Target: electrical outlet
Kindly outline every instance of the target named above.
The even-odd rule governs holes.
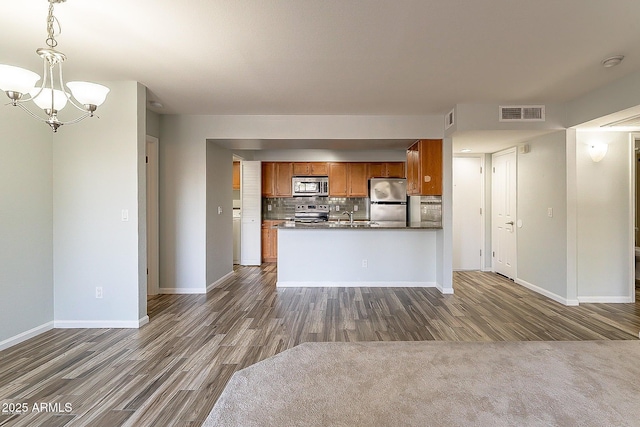
[[[103,288],[101,287],[96,287],[95,290],[95,298],[99,299],[103,298]]]
[[[272,205],[270,204],[267,205],[267,210],[270,211],[272,211]]]
[[[338,205],[335,206],[335,210],[336,212],[340,211],[340,206]]]
[[[362,268],[367,268],[368,266],[368,261],[367,259],[363,259],[362,262]]]
[[[553,208],[548,208],[547,213],[548,217],[551,217],[549,218],[553,217]]]
[[[353,207],[354,212],[357,212],[359,210],[359,206],[358,205],[354,205],[354,209]]]
[[[223,210],[221,206],[218,206],[217,210],[218,214],[219,215],[223,213]]]

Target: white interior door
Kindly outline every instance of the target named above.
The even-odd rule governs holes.
[[[481,157],[453,157],[453,227],[452,231],[453,241],[453,270],[482,270],[483,226],[483,216],[482,207],[484,202],[483,191],[483,176],[482,172],[483,162]]]
[[[492,181],[492,255],[494,271],[512,279],[516,279],[516,262],[517,258],[516,247],[516,212],[517,190],[516,149],[514,148],[493,154],[492,159],[493,168]]]
[[[262,189],[261,184],[261,161],[242,161],[240,165],[241,175],[241,218],[240,237],[241,241],[240,248],[240,263],[243,265],[250,265],[259,266],[261,262],[261,193]]]

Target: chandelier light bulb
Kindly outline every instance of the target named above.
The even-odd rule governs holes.
[[[0,90],[7,92],[13,92],[21,94],[29,93],[34,87],[37,81],[40,80],[40,76],[34,72],[19,67],[8,65],[0,64]]]
[[[74,82],[69,82],[65,85],[71,90],[72,95],[83,105],[91,105],[100,106],[106,99],[107,94],[109,93],[110,89],[104,86],[95,83],[78,81],[72,81]]]
[[[67,95],[62,91],[57,89],[53,90],[53,98],[52,95],[52,90],[48,88],[45,88],[41,90],[39,88],[31,89],[30,95],[31,94],[33,102],[42,110],[51,110],[60,111],[66,106],[67,102]],[[52,104],[52,97],[53,99],[53,107]]]

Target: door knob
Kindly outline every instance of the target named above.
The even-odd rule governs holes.
[[[506,222],[506,225],[514,225],[514,222],[512,221],[508,221],[510,222]]]

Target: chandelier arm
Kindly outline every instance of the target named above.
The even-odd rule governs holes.
[[[46,119],[43,118],[34,113],[26,107],[21,103],[19,104],[15,104],[19,107],[29,114],[29,115],[38,120],[46,123]]]
[[[73,124],[77,123],[83,120],[88,117],[92,117],[91,113],[85,111],[85,114],[82,115],[75,119],[69,121],[61,122],[60,122],[62,125]]]
[[[83,107],[82,107],[78,104],[76,102],[72,96],[72,94],[65,89],[66,86],[64,82],[63,75],[62,66],[60,62],[58,65],[58,69],[60,84],[60,86],[68,101],[69,102],[77,109],[87,114],[87,110]]]

